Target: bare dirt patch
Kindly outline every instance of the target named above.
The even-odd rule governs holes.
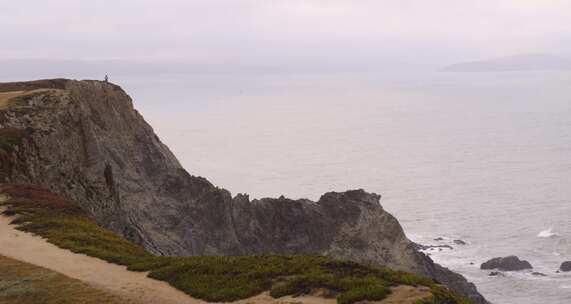
[[[97,304],[101,303],[116,304],[136,304],[136,303],[104,291],[92,287],[87,284],[47,269],[13,259],[0,255],[0,303],[5,304],[35,304],[39,303],[48,304],[74,304],[78,303],[87,304]]]

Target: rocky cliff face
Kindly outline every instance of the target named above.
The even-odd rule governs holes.
[[[359,190],[326,193],[316,202],[305,200],[291,200],[286,198],[250,200],[247,195],[239,194],[234,197],[226,190],[216,187],[204,178],[191,175],[184,170],[174,156],[135,109],[129,96],[118,86],[96,81],[51,80],[35,82],[0,84],[0,91],[37,90],[18,98],[18,102],[0,109],[0,141],[3,133],[17,138],[0,147],[0,182],[27,183],[43,186],[77,201],[101,224],[161,255],[247,255],[270,254],[319,254],[371,264],[376,264],[432,277],[450,286],[480,303],[486,303],[473,286],[461,276],[435,264],[427,257],[416,250],[414,244],[407,239],[398,221],[381,207],[378,195]]]

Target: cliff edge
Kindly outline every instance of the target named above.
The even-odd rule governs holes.
[[[433,263],[431,259],[416,250],[414,245],[405,235],[398,221],[379,204],[380,196],[360,190],[326,193],[318,201],[264,198],[251,200],[247,195],[239,194],[233,197],[227,190],[214,186],[204,178],[190,175],[134,108],[130,97],[118,86],[106,82],[56,79],[30,82],[0,84],[0,183],[25,183],[45,187],[76,201],[100,224],[143,246],[155,254],[176,256],[199,255],[317,254],[369,264],[385,266],[434,278],[479,303],[487,303],[474,286],[461,276]]]

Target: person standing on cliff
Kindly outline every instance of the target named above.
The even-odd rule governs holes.
[[[107,83],[109,82],[109,78],[108,75],[105,75],[104,81]]]

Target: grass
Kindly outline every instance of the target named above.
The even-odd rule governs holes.
[[[299,295],[306,294],[317,288],[324,288],[333,292],[337,297],[338,304],[350,304],[364,300],[375,301],[382,300],[391,293],[390,287],[402,285],[423,286],[430,288],[433,296],[420,304],[465,304],[469,302],[442,286],[429,279],[384,268],[363,266],[354,262],[335,260],[321,256],[207,256],[185,257],[161,257],[150,254],[141,247],[126,240],[105,229],[98,226],[74,203],[51,193],[34,187],[6,185],[0,190],[10,198],[5,204],[9,206],[6,213],[20,215],[14,223],[20,225],[18,229],[36,234],[46,238],[50,242],[62,248],[100,258],[110,262],[127,266],[131,271],[148,271],[151,278],[164,281],[194,297],[208,301],[225,302],[248,298],[269,290],[272,297],[277,298],[288,295]]]
[[[27,114],[39,108],[38,105],[44,107],[50,104],[54,104],[58,102],[57,91],[54,89],[38,89],[36,90],[19,92],[14,92],[6,96],[2,96],[0,91],[0,111],[5,110],[20,114]]]
[[[65,89],[67,84],[68,80],[64,79],[44,79],[46,80],[41,80],[21,82],[0,83],[0,92],[21,91],[29,91],[39,89]]]
[[[110,231],[99,226],[93,221],[89,219],[78,205],[61,197],[47,191],[28,186],[5,186],[3,192],[11,198],[7,202],[11,206],[5,211],[9,214],[17,214],[21,215],[12,223],[21,225],[17,229],[40,235],[59,247],[75,252],[97,257],[116,264],[129,265],[144,258],[154,257],[141,247],[122,238]]]
[[[419,300],[414,304],[468,304],[473,303],[467,299],[460,296],[449,289],[440,285],[432,286],[431,291],[432,294],[428,299]]]
[[[46,91],[42,91],[40,92],[35,92],[26,94],[22,94],[11,98],[7,101],[7,106],[10,108],[15,108],[28,106],[30,100],[36,97],[41,96],[46,94]]]
[[[82,282],[44,268],[22,262],[6,257],[0,255],[0,304],[35,304],[39,303],[48,304],[95,304],[104,303],[115,304],[130,303],[123,299],[100,290],[93,288]]]

